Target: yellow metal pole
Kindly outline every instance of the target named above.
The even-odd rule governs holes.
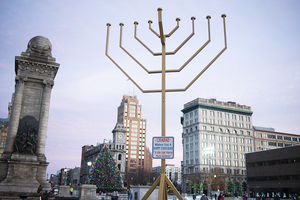
[[[166,83],[165,76],[166,75],[165,62],[166,51],[165,44],[165,38],[163,30],[162,19],[162,9],[160,8],[158,8],[158,18],[160,34],[160,37],[162,45],[162,105],[161,103],[162,107],[161,126],[162,127],[161,132],[161,136],[164,137],[166,136],[165,119],[166,118],[165,113],[166,108],[165,107],[165,93],[166,95],[165,88],[166,88],[165,81]],[[160,199],[166,199],[167,194],[166,192],[165,183],[164,178],[165,180],[165,159],[162,159],[161,162],[161,178],[159,194]]]

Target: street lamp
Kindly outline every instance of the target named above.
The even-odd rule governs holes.
[[[210,171],[209,178],[209,185],[210,183],[208,190],[209,188],[208,194],[211,195],[211,162],[210,155],[214,153],[214,147],[208,147],[204,148],[204,150],[203,154],[205,155],[208,155],[209,165],[209,173]]]
[[[215,181],[215,192],[216,190],[216,175],[214,175]]]
[[[92,163],[90,160],[88,163],[87,161],[88,169],[88,177],[87,184],[90,184],[90,176],[89,175],[90,171],[90,167],[92,164]]]
[[[66,167],[64,170],[64,184],[65,186],[67,181],[66,178],[67,178],[66,175],[68,170],[67,169]]]

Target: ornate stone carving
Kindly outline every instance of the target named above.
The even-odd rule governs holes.
[[[43,80],[44,87],[48,87],[52,88],[54,84],[54,81],[50,80]]]
[[[21,154],[30,154],[35,155],[36,153],[36,147],[38,135],[38,122],[34,117],[30,116],[26,116],[20,120],[18,133],[15,139],[14,146],[14,152]]]
[[[23,84],[26,80],[27,82],[27,77],[17,75],[15,78],[16,83],[22,83]]]
[[[28,43],[27,49],[26,52],[33,54],[43,55],[44,56],[48,56],[52,57],[51,53],[52,49],[52,46],[48,38],[41,36],[35,36],[37,37],[33,37]]]
[[[50,76],[55,76],[58,70],[58,67],[53,65],[46,64],[35,62],[27,62],[18,60],[17,62],[18,64],[18,69],[22,71],[31,73],[33,74],[42,75],[44,74]]]

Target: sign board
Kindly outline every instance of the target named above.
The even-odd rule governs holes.
[[[152,146],[152,158],[155,159],[173,159],[174,157],[174,137],[153,137]]]

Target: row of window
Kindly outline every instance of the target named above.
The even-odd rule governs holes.
[[[191,127],[190,129],[185,129],[185,133],[188,134],[186,133],[193,132],[194,130],[196,131],[198,130],[198,126],[193,127],[195,128]],[[210,129],[207,128],[207,126],[202,126],[202,130],[206,131],[210,131],[214,132],[215,131],[215,127],[210,127]],[[238,131],[237,130],[233,130],[232,133],[229,129],[225,129],[225,133],[226,133],[238,134]],[[242,130],[240,130],[239,133],[240,135],[244,135],[246,133]],[[223,129],[221,127],[220,129],[219,127],[218,132],[223,133]],[[247,135],[249,135],[250,137],[251,133],[250,131],[249,131],[247,131]]]
[[[269,134],[257,132],[256,135],[256,137],[261,138],[272,139],[283,140],[296,142],[300,142],[300,136],[299,138],[297,137],[285,136],[281,135]]]
[[[242,166],[240,167],[245,167],[245,161],[240,161],[242,162],[236,161],[226,160],[224,161],[223,159],[219,159],[218,161],[217,159],[217,165],[222,166],[233,166],[237,167]],[[208,164],[215,165],[216,165],[216,160],[214,159],[202,159],[202,163],[201,164],[208,165]],[[194,159],[189,159],[191,160],[186,160],[186,165],[194,165]],[[199,160],[197,159],[195,159],[195,164],[200,164],[199,162]],[[209,162],[210,160],[210,164]]]
[[[226,169],[226,173],[229,174],[240,175],[238,174],[245,175],[246,175],[246,170],[232,169],[234,170],[230,169]],[[186,174],[195,173],[200,172],[200,168],[197,167],[196,166],[194,171],[193,168],[186,168],[185,170]],[[224,173],[224,169],[223,168],[219,168],[215,171],[218,173],[219,171],[222,175]],[[209,172],[209,169],[207,167],[203,167],[203,172]],[[215,170],[215,169],[213,167],[211,170],[213,174]]]
[[[293,145],[291,144],[286,144],[278,142],[277,144],[277,142],[265,141],[257,141],[257,145],[271,146],[278,147],[276,146],[281,147],[289,147]]]
[[[249,163],[248,162],[247,167],[251,168],[249,167],[259,167],[263,166],[278,165],[287,164],[300,163],[300,157],[295,158],[284,159],[276,160],[267,161],[257,162]]]
[[[284,175],[280,176],[266,176],[252,177],[248,177],[248,182],[252,182],[269,181],[277,181],[275,182],[282,181],[287,181],[292,180],[297,181],[295,180],[300,180],[300,175]]]
[[[233,122],[220,120],[210,119],[205,118],[201,118],[201,121],[199,122],[206,123],[221,125],[230,126],[243,128],[246,127],[244,128],[249,128],[250,130],[251,126],[249,122],[249,125],[247,122],[246,124],[242,123]],[[186,120],[185,121],[185,126],[187,126],[198,123],[198,118],[194,118],[196,119]]]
[[[216,111],[216,112],[214,111],[202,109],[200,109],[199,112],[200,112],[202,116],[209,116],[214,117],[216,116],[220,118],[230,119],[244,121],[244,120],[250,122],[250,116],[237,115],[235,114],[224,113]],[[185,119],[192,118],[198,116],[198,110],[195,110],[189,113],[185,114]]]
[[[218,157],[221,158],[225,157],[224,156],[224,154],[226,158],[231,158],[238,159],[240,157],[241,159],[245,159],[245,157],[244,153],[240,153],[240,154],[236,152],[230,153],[232,152],[225,152],[225,154],[224,153],[223,151],[219,151],[218,153]],[[186,152],[186,154],[185,158],[188,159],[190,156],[190,158],[194,158],[194,151],[189,151],[191,152]],[[198,150],[195,150],[195,158],[198,158],[199,157],[199,153]],[[216,157],[215,152],[211,153],[213,154],[210,154],[211,157]],[[247,150],[249,150],[250,153],[252,149],[251,147]]]
[[[230,142],[234,143],[238,143],[238,142],[242,144],[252,144],[252,139],[246,138],[242,138],[227,136],[215,135],[201,134],[201,135],[202,140],[207,140],[209,137],[209,140],[213,141],[217,140],[218,141]],[[185,138],[185,142],[186,144],[190,142],[188,141],[194,142],[195,140],[198,141],[198,133],[197,135],[193,135],[187,136]],[[215,146],[215,143],[210,143],[210,146]],[[207,144],[205,145],[206,146],[202,145],[204,147],[208,147],[207,142],[204,142]]]

